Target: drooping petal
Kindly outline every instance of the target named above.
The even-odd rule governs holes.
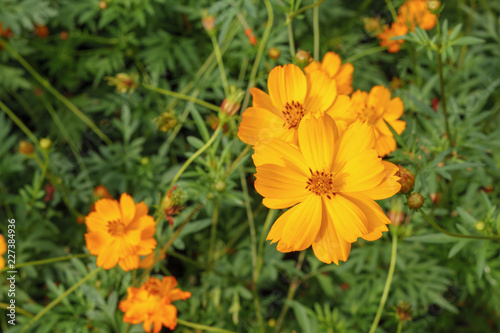
[[[131,196],[125,193],[123,193],[120,198],[120,206],[122,214],[122,223],[126,226],[127,226],[132,222],[135,215],[135,205],[134,201]]]
[[[325,114],[317,118],[309,113],[302,120],[298,132],[299,145],[305,159],[310,167],[315,171],[324,171],[329,172],[331,169],[335,151],[334,147],[338,137],[338,131],[335,123],[329,115]]]
[[[305,188],[307,185],[307,177],[288,168],[272,164],[265,164],[257,167],[255,186],[257,192],[266,198],[275,199],[274,203],[277,205],[287,207],[286,204],[292,205],[305,200],[311,193]]]
[[[360,237],[368,233],[366,217],[360,208],[340,194],[338,194],[331,199],[324,199],[325,206],[333,222],[335,230],[338,234],[339,238],[351,243],[356,241]]]
[[[292,64],[276,67],[269,73],[268,82],[268,87],[270,98],[273,104],[278,111],[281,111],[285,109],[285,105],[294,101],[303,104],[304,102],[307,90],[307,81],[305,76],[301,69],[297,66]]]
[[[284,125],[284,121],[267,109],[252,107],[247,109],[242,115],[242,120],[239,127],[238,136],[242,141],[250,145],[255,145],[261,139],[277,137],[282,136],[284,132],[288,130]]]
[[[287,220],[282,230],[281,239],[278,241],[293,251],[300,251],[310,247],[316,238],[321,226],[322,210],[321,197],[313,195],[310,195],[306,200],[288,210],[288,211],[279,218]],[[267,238],[270,239],[271,231]]]
[[[308,111],[314,113],[319,112],[323,112],[330,108],[335,100],[337,93],[337,85],[336,81],[332,79],[325,73],[321,71],[314,71],[307,75],[308,89],[307,96],[305,101],[304,106]]]
[[[323,214],[322,225],[317,237],[312,246],[314,253],[319,260],[325,263],[329,264],[333,262],[338,265],[340,260],[346,261],[348,258],[352,244],[339,237],[335,228],[332,219],[329,214]]]

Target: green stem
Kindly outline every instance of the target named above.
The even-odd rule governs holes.
[[[226,98],[229,94],[229,87],[226,75],[222,58],[221,50],[220,49],[214,34],[210,34],[210,36],[213,46],[216,57],[218,64],[221,78],[223,85],[224,91]]]
[[[188,327],[200,330],[202,330],[210,332],[231,333],[236,333],[233,331],[231,331],[219,328],[204,325],[200,324],[193,323],[177,318],[178,325],[179,324]]]
[[[91,255],[89,254],[75,254],[77,255],[66,256],[47,259],[41,260],[22,263],[15,265],[16,270],[18,268],[29,266],[41,265],[56,262],[69,260],[75,258],[83,258],[88,257]],[[0,270],[0,272],[1,272],[9,270],[13,270],[8,267],[7,266]]]
[[[98,267],[88,274],[83,278],[51,302],[26,324],[20,332],[21,333],[25,332],[37,321],[51,309],[59,303],[88,280],[102,270],[102,268]]]
[[[391,1],[392,0],[385,0],[385,1],[393,19],[393,22],[396,22],[397,20],[397,16],[398,16],[394,6]]]
[[[319,61],[320,53],[320,48],[319,41],[320,43],[319,30],[319,6],[315,6],[313,9],[313,23],[314,43],[314,59],[315,61]]]
[[[422,215],[426,221],[430,224],[437,230],[447,235],[458,238],[470,239],[474,239],[493,240],[500,241],[500,237],[492,236],[469,235],[465,235],[461,234],[453,233],[446,230],[441,227],[421,209],[417,209]]]
[[[296,291],[300,285],[300,281],[298,277],[295,277],[290,284],[289,290],[284,305],[276,323],[275,329],[275,333],[279,333],[284,320],[287,313],[289,309],[289,303],[294,297]],[[306,254],[305,250],[300,253],[296,266],[296,269],[300,270],[303,264]]]
[[[443,72],[443,68],[441,54],[442,49],[441,40],[441,29],[439,19],[440,18],[436,17],[437,25],[437,35],[438,49],[437,53],[438,63],[438,68],[440,87],[440,94],[442,106],[443,115],[445,120],[445,126],[450,146],[450,148],[454,146],[449,125],[449,121],[448,117],[446,99],[444,84]]]
[[[29,317],[33,317],[34,315],[31,313],[23,309],[16,305],[15,310],[17,314],[17,312],[25,316]],[[10,310],[10,309],[7,308],[12,304],[0,303],[0,308],[6,310],[6,312]]]
[[[403,326],[403,322],[404,321],[400,320],[397,328],[397,333],[401,333],[402,331]]]
[[[268,212],[261,234],[259,241],[257,255],[258,258],[257,263],[257,282],[258,280],[263,263],[263,249],[266,237],[266,235],[271,224],[274,221],[277,210],[271,209]]]
[[[289,15],[289,19],[293,20],[294,18],[307,10],[311,8],[315,8],[319,6],[325,0],[318,0],[316,3],[306,6],[297,11],[294,12]]]
[[[112,144],[112,142],[88,117],[73,104],[56,89],[34,69],[31,66],[28,62],[7,43],[0,40],[0,45],[3,45],[6,49],[35,79],[46,89],[50,92],[58,99],[67,107],[79,118],[97,134],[100,138],[108,144]]]
[[[214,209],[212,221],[211,231],[208,260],[209,265],[209,267],[212,262],[214,258],[214,254],[213,256],[214,251],[216,236],[217,230],[217,226],[219,211],[219,204],[218,197],[214,197]]]
[[[169,96],[185,100],[196,103],[216,112],[220,112],[220,107],[204,101],[187,95],[171,91],[156,87],[153,86],[142,82],[142,86],[147,89],[153,91]]]
[[[39,143],[36,137],[24,124],[14,113],[14,112],[7,107],[1,100],[0,103],[0,107],[11,119],[26,135],[38,148],[39,144]]]
[[[352,62],[365,56],[383,51],[387,48],[385,47],[379,46],[375,46],[377,47],[370,48],[353,55],[348,58],[343,62],[345,63]]]
[[[254,303],[255,308],[260,329],[261,332],[264,332],[264,323],[262,315],[261,308],[258,295],[257,285],[258,281],[257,262],[257,244],[255,227],[254,218],[250,203],[250,197],[248,192],[248,188],[243,167],[240,167],[240,175],[241,183],[243,191],[244,198],[244,202],[246,209],[250,232],[251,244],[252,268]]]
[[[222,124],[220,124],[207,142],[186,161],[181,168],[174,177],[169,186],[169,188],[173,188],[172,187],[178,180],[182,174],[191,163],[207,149],[209,148],[223,128]]]
[[[288,23],[287,26],[289,41],[290,57],[293,59],[295,57],[296,51],[294,43],[294,39],[292,21],[293,21],[288,14],[287,19]]]
[[[259,44],[259,46],[255,60],[252,68],[249,82],[247,88],[245,97],[242,106],[241,110],[245,110],[248,105],[250,96],[250,90],[254,85],[255,78],[257,74],[258,69],[262,55],[266,46],[273,23],[274,17],[272,7],[269,0],[264,0],[265,5],[268,13],[268,19],[265,31],[263,35],[262,39]]]
[[[397,230],[392,233],[393,238],[392,239],[392,248],[390,265],[388,274],[383,292],[382,297],[380,301],[379,307],[371,327],[369,333],[374,333],[377,327],[381,317],[387,299],[395,268],[396,259],[397,255]]]

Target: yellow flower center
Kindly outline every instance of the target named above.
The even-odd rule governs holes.
[[[305,114],[305,109],[301,103],[292,100],[291,103],[287,103],[285,106],[285,110],[282,111],[283,114],[285,119],[286,125],[288,125],[288,129],[291,129],[298,126],[301,120]]]
[[[368,124],[372,125],[376,125],[375,124],[381,116],[378,113],[376,109],[372,107],[368,107],[363,110],[358,111],[359,117],[360,120],[364,122],[364,121],[368,122]]]
[[[335,194],[334,190],[333,175],[332,173],[327,173],[323,171],[319,171],[313,172],[310,168],[311,177],[308,179],[306,189],[318,196],[326,195],[327,199],[331,199]]]
[[[108,221],[108,233],[112,235],[113,236],[118,236],[116,237],[123,236],[125,233],[125,227],[123,223],[119,220]]]

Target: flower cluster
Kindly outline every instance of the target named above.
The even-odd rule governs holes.
[[[376,36],[380,39],[380,45],[388,48],[388,52],[393,53],[399,52],[401,44],[405,43],[403,39],[393,40],[391,39],[406,34],[410,31],[414,31],[417,26],[424,30],[431,30],[436,24],[437,20],[436,15],[430,12],[429,3],[427,0],[407,0],[399,9],[397,19],[390,27],[386,25],[383,31]],[[437,7],[439,7],[439,1],[434,1],[432,2],[437,3]],[[435,3],[431,7],[436,7]]]
[[[153,325],[153,333],[159,333],[163,325],[173,331],[177,324],[177,308],[170,303],[179,300],[185,300],[191,297],[191,293],[180,290],[177,286],[176,277],[168,276],[160,280],[152,276],[138,288],[130,287],[127,290],[127,299],[120,302],[119,307],[124,313],[123,321],[128,323],[135,324],[143,323],[144,332],[150,332]]]
[[[278,66],[270,72],[268,80],[268,94],[256,88],[251,89],[254,104],[243,113],[238,135],[243,142],[254,146],[253,160],[257,170],[255,188],[264,197],[263,204],[272,209],[290,208],[274,223],[266,239],[277,242],[277,249],[282,252],[300,251],[312,247],[317,258],[326,263],[346,261],[349,255],[351,244],[361,237],[366,240],[375,240],[381,237],[390,221],[375,201],[391,197],[400,190],[398,168],[393,164],[380,159],[397,148],[386,121],[400,134],[405,128],[405,122],[398,119],[404,110],[400,98],[391,99],[389,90],[381,86],[373,88],[369,93],[357,91],[350,97],[346,94],[352,92],[352,73],[354,69],[351,64],[342,64],[339,56],[331,52],[326,54],[322,63],[314,62],[305,68],[305,73],[295,65]]]

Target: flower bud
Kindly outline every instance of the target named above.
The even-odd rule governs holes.
[[[160,207],[164,212],[166,218],[170,225],[174,225],[174,215],[178,214],[183,208],[182,204],[186,198],[186,194],[182,190],[178,189],[176,184],[165,196],[162,201]]]
[[[93,194],[96,200],[96,201],[100,199],[106,198],[107,199],[112,199],[112,197],[108,190],[105,186],[101,185],[99,185],[94,189]]]
[[[148,165],[150,161],[148,157],[142,157],[141,160],[141,164],[144,165]]]
[[[424,204],[424,200],[423,196],[419,193],[412,193],[408,198],[408,204],[409,208],[416,210],[420,209],[423,205]]]
[[[34,151],[34,147],[31,143],[27,141],[21,140],[19,143],[19,152],[25,155],[29,155],[33,153]]]
[[[401,185],[400,193],[404,193],[405,194],[410,192],[413,188],[415,180],[415,176],[407,169],[403,167],[400,165],[398,165],[399,171],[395,174],[400,177],[400,180],[398,181]]]
[[[219,117],[215,116],[216,115],[210,114],[206,119],[207,124],[211,127],[214,132],[218,127],[220,123],[220,121]],[[224,122],[222,130],[224,134],[225,133],[227,132],[229,128],[227,123],[225,123]]]
[[[363,18],[364,26],[366,32],[370,35],[374,36],[382,32],[383,31],[383,27],[380,21],[380,17],[375,17],[377,18]]]
[[[484,230],[485,226],[485,223],[482,221],[478,221],[475,225],[476,230],[480,231]]]
[[[391,90],[395,90],[402,87],[403,85],[403,84],[402,80],[396,77],[393,77],[390,83],[390,88]]]
[[[411,313],[412,309],[409,303],[402,301],[398,304],[396,311],[396,316],[398,320],[403,322],[406,321],[410,321],[412,320]]]
[[[153,119],[153,122],[159,130],[163,132],[167,132],[172,129],[176,126],[178,122],[173,112],[163,112],[161,115]]]
[[[401,225],[404,220],[405,217],[401,200],[399,198],[397,199],[393,199],[391,202],[391,207],[387,214],[388,217],[392,224],[392,225],[397,226]]]
[[[208,15],[208,11],[205,10],[202,15],[202,24],[204,28],[207,32],[209,34],[214,34],[215,32],[215,20],[216,20],[215,16],[211,15]]]
[[[434,0],[427,0],[427,5],[428,9],[432,12],[435,12],[439,10],[441,6],[440,1]]]
[[[108,5],[107,1],[100,1],[99,3],[99,7],[102,11],[103,10],[107,9]]]
[[[55,188],[51,183],[47,183],[45,186],[45,190],[46,194],[44,198],[43,199],[44,202],[48,202],[52,200],[54,192],[55,192]]]
[[[275,60],[278,59],[281,53],[279,49],[277,47],[273,47],[269,49],[268,56],[271,58]]]
[[[4,30],[2,22],[0,22],[0,36],[7,38],[9,38],[13,36],[13,34],[10,28],[5,28]]]
[[[112,86],[116,86],[117,92],[122,93],[128,92],[131,94],[135,89],[138,85],[136,76],[133,77],[125,73],[120,73],[113,77],[106,77],[105,80],[108,81],[108,85]]]
[[[60,39],[63,40],[67,40],[69,36],[68,32],[66,31],[62,31],[60,34]]]
[[[303,69],[305,67],[313,60],[309,52],[302,50],[298,50],[298,51],[295,56],[294,61],[294,63],[298,66]]]
[[[436,193],[430,193],[429,195],[431,199],[434,204],[438,204],[440,200],[440,195],[437,191]]]
[[[40,147],[41,148],[45,150],[49,149],[51,147],[52,141],[48,138],[42,138],[39,143]]]
[[[231,86],[229,95],[224,99],[221,105],[221,113],[229,117],[230,117],[236,114],[239,110],[241,106],[241,102],[244,96],[244,91],[234,86]]]
[[[42,25],[35,25],[35,32],[34,30],[35,35],[36,35],[41,38],[45,38],[49,35],[49,31],[47,27],[48,26]]]

